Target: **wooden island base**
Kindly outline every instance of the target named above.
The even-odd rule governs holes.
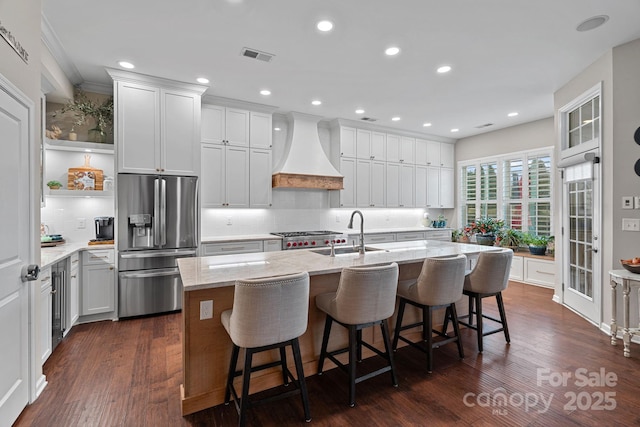
[[[234,286],[184,291],[183,311],[183,383],[181,387],[182,399],[182,414],[187,415],[223,403],[229,361],[231,356],[232,343],[219,318],[222,312],[233,307]],[[315,296],[322,293],[335,291],[338,285],[340,273],[311,275],[310,281],[309,320],[307,331],[300,338],[301,353],[306,377],[317,373],[317,362],[321,346],[325,318],[325,314],[315,307]],[[268,389],[283,384],[280,368],[271,368],[252,374],[251,385],[251,393]],[[329,349],[334,349],[347,344],[348,338],[345,328],[335,325],[330,338]],[[400,280],[418,277],[422,266],[422,261],[417,263],[401,264],[399,270]],[[384,346],[379,328],[369,328],[363,331],[363,339],[380,349]],[[213,318],[200,321],[200,301],[213,300]],[[279,359],[279,355],[277,350],[256,355],[255,364]],[[406,322],[415,321],[421,318],[421,312],[414,307],[407,306],[405,314]],[[444,309],[434,315],[434,328],[441,326],[444,313]],[[419,328],[403,335],[419,341],[421,334]],[[460,315],[467,313],[466,299],[458,307]],[[295,372],[292,355],[287,353],[291,371]],[[363,347],[363,357],[370,357],[375,354]],[[325,366],[330,369],[336,366],[328,359]],[[390,321],[390,328],[394,330],[395,314]]]

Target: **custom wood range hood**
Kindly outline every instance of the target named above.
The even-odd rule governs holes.
[[[272,175],[272,188],[294,188],[336,190],[343,189],[343,177],[330,162],[321,145],[319,140],[317,127],[320,117],[291,111],[287,116],[289,124],[289,131],[285,150],[285,154]]]

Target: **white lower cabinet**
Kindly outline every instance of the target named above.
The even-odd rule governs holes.
[[[396,233],[380,233],[378,234],[365,234],[364,239],[366,244],[382,243],[389,242],[396,242]],[[358,238],[359,237],[355,235],[350,236]]]
[[[535,285],[546,287],[555,287],[555,263],[551,260],[514,255],[512,262],[509,279]]]
[[[396,233],[396,241],[411,241],[424,240],[425,238],[425,232],[398,232],[400,233]]]
[[[438,230],[429,230],[425,231],[425,238],[428,240],[435,240],[449,242],[451,241],[451,229],[440,229]]]
[[[256,252],[263,252],[263,241],[243,241],[241,242],[211,243],[202,244],[200,250],[201,252],[201,256],[236,254]]]
[[[40,273],[40,287],[39,302],[40,306],[39,333],[39,352],[41,360],[41,364],[44,364],[52,352],[52,306],[52,283],[51,268],[46,266]]]
[[[281,251],[282,249],[282,240],[277,239],[279,240],[266,240],[263,242],[263,246],[264,252],[268,252]]]
[[[509,278],[510,280],[523,281],[524,277],[523,271],[524,261],[523,257],[514,256],[512,260],[511,268]]]
[[[67,327],[65,333],[68,333],[79,318],[79,311],[80,303],[79,298],[80,288],[80,257],[78,252],[75,252],[70,258],[70,270],[68,284],[68,290],[69,299],[67,307],[68,313],[67,317],[68,321]]]
[[[115,310],[115,281],[116,277],[114,263],[114,249],[103,249],[101,250],[91,250],[83,251],[83,261],[81,297],[81,307],[80,314],[84,316],[114,312]]]

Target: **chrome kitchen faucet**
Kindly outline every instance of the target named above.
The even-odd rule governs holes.
[[[352,212],[349,223],[347,227],[347,228],[352,229],[353,229],[353,219],[356,213],[360,215],[361,220],[360,229],[360,234],[359,251],[360,255],[365,253],[364,232],[364,218],[362,212],[358,210],[356,210]]]

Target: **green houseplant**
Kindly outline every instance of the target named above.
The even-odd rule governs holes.
[[[529,250],[531,254],[536,255],[545,255],[547,249],[547,245],[555,238],[552,236],[541,235],[530,233],[525,233],[524,236],[525,237],[524,242],[529,246]]]
[[[501,247],[506,247],[510,248],[514,251],[517,251],[520,246],[524,244],[524,235],[521,231],[511,228],[504,228],[498,232],[498,236],[499,242]]]
[[[482,217],[477,219],[468,226],[473,233],[475,234],[477,243],[483,245],[488,245],[490,246],[494,244],[496,237],[500,230],[504,228],[504,222],[503,220],[490,217]]]
[[[93,142],[106,142],[107,130],[112,126],[114,110],[113,101],[113,97],[109,97],[101,103],[97,103],[90,99],[82,89],[76,88],[74,92],[74,99],[69,101],[63,108],[54,114],[54,116],[67,112],[74,112],[73,124],[70,133],[75,133],[75,127],[83,125],[89,116],[95,121],[94,128],[89,130],[89,139]]]
[[[56,190],[62,188],[62,184],[59,181],[53,180],[50,181],[45,184],[52,190]]]

